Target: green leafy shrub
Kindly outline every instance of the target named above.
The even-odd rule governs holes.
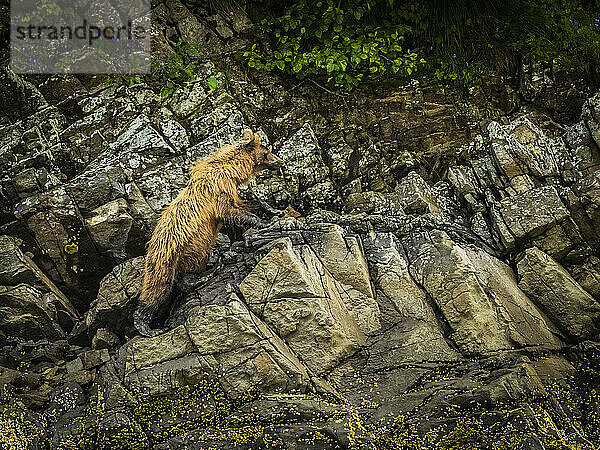
[[[256,43],[244,55],[250,67],[279,71],[301,80],[308,78],[326,83],[330,86],[351,90],[362,80],[414,76],[416,71],[433,74],[436,78],[468,85],[475,83],[488,71],[515,72],[524,58],[547,62],[557,60],[571,65],[594,64],[600,55],[600,1],[570,0],[491,0],[484,2],[477,0],[365,0],[298,0],[292,1],[256,0],[247,2],[247,8],[255,26],[269,38],[269,47]]]
[[[169,59],[166,64],[161,64],[156,61],[153,64],[153,71],[152,75],[154,79],[164,80],[164,85],[161,89],[161,96],[165,97],[170,95],[185,82],[194,79],[197,70],[198,58],[198,51],[197,44],[185,42],[177,42],[175,46],[175,53]]]
[[[426,62],[403,44],[404,35],[410,32],[410,25],[383,18],[379,21],[376,12],[381,10],[384,2],[373,0],[364,1],[352,0],[341,2],[330,0],[313,1],[309,0],[300,0],[286,9],[282,15],[260,21],[259,27],[276,41],[273,53],[267,53],[258,48],[257,43],[245,55],[250,66],[270,70],[276,69],[296,76],[299,80],[311,75],[317,78],[325,78],[330,85],[341,86],[350,90],[367,74],[401,73],[409,75]]]
[[[513,11],[509,21],[498,31],[497,39],[505,39],[511,49],[538,60],[547,61],[559,59],[566,63],[579,64],[590,58],[598,59],[600,55],[600,2],[596,2],[596,7],[584,7],[582,2],[575,0],[553,0],[543,2],[525,1],[520,6],[520,11]]]
[[[123,74],[112,78],[108,80],[108,84],[125,85],[129,87],[133,86],[134,84],[138,84],[142,82],[142,75],[133,75]]]

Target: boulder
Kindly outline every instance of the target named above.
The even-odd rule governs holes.
[[[418,214],[435,213],[439,211],[439,206],[435,200],[435,197],[428,184],[416,172],[412,171],[405,177],[404,177],[396,187],[396,191],[398,192],[400,201],[403,206],[404,211],[409,214]]]
[[[554,141],[526,117],[522,117],[506,125],[501,125],[496,122],[491,122],[488,126],[488,132],[495,158],[503,172],[509,179],[513,188],[518,192],[522,192],[534,187],[533,179],[547,177],[558,177],[562,153],[564,144],[560,140]]]
[[[522,347],[534,350],[553,350],[561,348],[561,342],[556,336],[558,332],[555,327],[519,289],[514,275],[508,266],[480,249],[455,243],[443,232],[434,231],[413,234],[403,241],[410,263],[410,272],[419,285],[423,287],[440,309],[452,330],[452,338],[463,353],[475,355],[487,355]]]
[[[78,383],[70,381],[72,382],[67,382],[53,390],[49,397],[50,401],[45,413],[49,417],[51,421],[55,422],[64,414],[68,411],[77,407],[84,405],[86,400],[84,391]]]
[[[155,395],[160,393],[171,392],[181,387],[198,383],[204,379],[215,380],[229,397],[237,398],[254,389],[264,392],[282,392],[307,391],[310,379],[304,366],[281,339],[276,335],[240,302],[234,299],[225,306],[209,305],[195,308],[190,311],[186,323],[166,333],[150,338],[136,338],[126,345],[124,373],[126,386],[136,392]]]
[[[89,350],[81,354],[80,357],[83,363],[83,368],[88,370],[101,365],[105,363],[110,359],[108,349],[95,349],[93,350]]]
[[[2,113],[2,117],[21,118],[27,117],[37,110],[42,108],[48,105],[47,101],[37,88],[32,84],[16,74],[7,67],[3,67],[0,71],[0,84],[2,87],[0,91],[0,97],[6,100],[5,108]]]
[[[403,203],[398,193],[383,193],[371,191],[359,192],[349,194],[344,204],[344,211],[348,214],[359,214],[363,213],[370,214],[382,214],[398,216],[406,216],[403,207]]]
[[[277,149],[277,155],[285,161],[282,176],[270,176],[266,182],[256,183],[256,192],[262,199],[274,199],[278,205],[293,204],[301,202],[315,206],[331,205],[337,199],[337,193],[332,182],[328,177],[329,171],[322,158],[321,149],[316,135],[308,122],[286,140],[273,144]],[[263,181],[263,177],[259,177],[259,181]]]
[[[44,294],[36,288],[25,284],[20,284],[16,286],[0,286],[0,330],[12,338],[25,340],[45,338],[51,340],[64,339],[65,333],[58,323],[57,310],[58,298],[50,292]]]
[[[588,98],[582,108],[582,118],[592,138],[598,147],[600,147],[600,93]]]
[[[143,279],[144,257],[140,256],[126,261],[118,265],[107,275],[101,280],[97,298],[92,303],[86,316],[85,321],[91,334],[95,333],[99,328],[106,328],[114,333],[123,335],[134,332],[132,320],[132,315],[137,305],[136,302],[140,292]]]
[[[246,235],[246,241],[250,248],[256,251],[257,257],[261,257],[269,251],[277,240],[288,238],[295,249],[310,248],[318,257],[321,263],[340,286],[339,294],[346,308],[353,316],[363,333],[371,334],[379,330],[379,309],[374,297],[374,293],[367,264],[365,258],[360,235],[334,224],[320,222],[316,219],[298,220],[292,217],[288,217],[284,219],[272,221],[267,229],[256,231],[249,231]]]
[[[580,286],[583,288],[598,301],[600,301],[600,259],[594,256],[590,256],[580,264],[574,265],[569,267],[569,272]]]
[[[67,298],[54,284],[33,261],[30,256],[22,252],[20,248],[21,240],[8,236],[0,236],[0,259],[3,263],[0,269],[0,285],[14,285],[22,283],[30,285],[43,292],[52,293],[59,302],[61,310],[73,320],[77,319],[79,315],[71,303]]]
[[[568,272],[558,263],[548,255],[537,248],[533,247],[526,250],[517,264],[519,279],[519,286],[553,321],[566,335],[579,340],[595,337],[600,331],[600,304],[576,282]]]
[[[339,293],[342,301],[348,310],[354,317],[363,333],[370,334],[379,331],[380,327],[379,319],[380,313],[375,297],[368,266],[364,253],[361,237],[345,230],[342,227],[330,224],[314,224],[303,236],[307,244],[318,256],[319,260],[341,286]]]
[[[148,438],[138,423],[127,413],[120,411],[109,411],[101,416],[98,425],[97,449],[104,449],[127,448],[146,449],[150,448]]]
[[[349,312],[340,294],[343,290],[339,283],[319,259],[318,254],[308,245],[293,247],[289,238],[285,238],[274,245],[272,249],[256,266],[240,285],[240,290],[250,309],[288,343],[290,347],[314,373],[320,374],[334,367],[336,363],[358,350],[365,341],[365,337],[353,315]]]
[[[387,307],[381,309],[386,311],[386,327],[388,331],[382,336],[378,336],[373,344],[369,346],[369,366],[375,370],[388,369],[409,364],[430,361],[457,361],[461,356],[450,347],[442,331],[442,326],[435,314],[426,293],[415,281],[410,273],[408,260],[400,242],[392,233],[372,233],[364,238],[365,251],[372,277],[376,287],[378,303]],[[391,323],[393,328],[387,328]]]
[[[551,255],[560,259],[577,244],[581,241],[577,228],[554,186],[545,186],[540,188],[532,189],[516,195],[506,197],[492,207],[492,216],[494,227],[506,249],[511,250],[531,242]]]
[[[569,123],[576,119],[585,100],[586,85],[585,72],[578,67],[567,68],[562,66],[555,61],[545,63],[537,61],[531,61],[523,65],[520,75],[520,90],[524,99],[545,111],[555,120],[560,123]]]
[[[119,338],[113,333],[109,330],[105,328],[101,328],[97,330],[97,331],[92,340],[92,347],[95,349],[110,349],[116,346],[119,342]]]
[[[93,298],[95,291],[94,285],[110,264],[110,260],[99,253],[87,230],[81,212],[68,191],[64,186],[59,186],[50,191],[27,198],[15,206],[15,215],[20,221],[34,236],[38,246],[43,250],[43,254],[36,257],[42,269],[49,269],[50,276],[56,281],[62,283],[73,291],[78,293],[81,298]],[[84,303],[75,303],[76,307],[82,310],[86,309],[89,305]]]
[[[128,205],[126,200],[121,198],[112,201],[93,210],[86,219],[87,228],[93,240],[100,250],[118,259],[125,257],[125,245],[128,239],[128,234],[131,228],[133,220],[127,211]]]

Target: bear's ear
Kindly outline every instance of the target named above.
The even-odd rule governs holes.
[[[244,129],[241,140],[241,144],[245,146],[246,146],[254,141],[255,137],[253,131],[250,129]]]

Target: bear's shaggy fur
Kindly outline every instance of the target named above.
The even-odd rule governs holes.
[[[189,183],[168,206],[162,213],[147,247],[144,278],[138,308],[134,315],[134,325],[142,335],[152,335],[157,332],[149,327],[158,308],[170,295],[175,279],[181,274],[203,270],[212,247],[223,222],[253,227],[261,226],[261,219],[250,212],[246,204],[238,195],[238,187],[247,183],[262,169],[278,167],[280,160],[261,144],[259,137],[250,130],[245,130],[241,140],[237,144],[225,147],[203,159],[195,162],[191,170]]]

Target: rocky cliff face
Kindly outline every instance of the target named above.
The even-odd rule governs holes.
[[[1,73],[3,110],[0,120],[1,201],[0,234],[0,443],[8,448],[356,448],[594,448],[599,441],[600,291],[600,97],[586,77],[554,67],[524,66],[519,79],[492,78],[467,93],[423,81],[401,88],[380,88],[343,98],[324,93],[306,97],[284,81],[245,70],[233,57],[249,43],[243,21],[237,15],[209,16],[196,8],[196,16],[176,0],[157,5],[157,52],[168,56],[173,37],[203,43],[203,67],[196,80],[164,99],[147,85],[106,86],[102,77],[55,76],[28,81],[4,69]],[[223,229],[206,271],[179,279],[171,310],[163,312],[164,333],[152,338],[137,337],[131,320],[141,281],[145,245],[161,210],[186,183],[189,164],[237,138],[244,127],[256,128],[286,164],[278,174],[263,174],[244,191],[270,225],[264,230]],[[211,75],[220,82],[211,90],[205,82]]]

